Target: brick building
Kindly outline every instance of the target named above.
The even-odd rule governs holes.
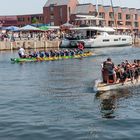
[[[65,23],[70,21],[70,17],[73,12],[77,6],[78,2],[78,0],[48,0],[43,8],[44,20],[45,23],[49,23],[51,25],[61,25]]]
[[[54,25],[58,26],[68,22],[75,24],[81,24],[81,22],[77,23],[75,23],[76,16],[77,14],[92,15],[96,16],[97,14],[96,10],[96,6],[90,3],[85,4],[81,4],[76,0],[48,0],[44,6],[43,9],[43,13],[41,14],[22,15],[8,16],[0,16],[0,26],[8,26],[12,25],[19,26],[23,26],[27,24],[40,23]],[[112,8],[113,7],[109,6],[98,5],[98,13],[99,17],[104,18],[104,25],[109,26],[116,27],[123,30],[124,29],[133,31],[137,32],[139,31],[140,33],[140,9],[131,8],[125,7],[121,7],[117,6]],[[88,22],[85,23],[88,24]]]

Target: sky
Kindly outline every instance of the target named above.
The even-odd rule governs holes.
[[[30,14],[43,13],[43,7],[45,4],[47,0],[0,0],[0,15],[15,15]],[[135,8],[140,9],[140,0],[111,0],[113,1],[113,5],[116,6],[127,7],[131,8]],[[108,5],[110,5],[110,0],[98,0],[99,4]],[[96,4],[96,0],[79,0],[80,3],[91,3]]]

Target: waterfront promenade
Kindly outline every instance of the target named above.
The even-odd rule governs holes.
[[[42,40],[38,41],[40,40],[25,40],[13,41],[15,42],[11,41],[0,41],[0,51],[7,50],[16,50],[23,46],[24,43],[25,49],[43,49],[41,48],[46,49],[52,48],[51,49],[53,48],[58,49],[60,45],[61,40],[57,39],[54,40],[45,40],[47,41]]]

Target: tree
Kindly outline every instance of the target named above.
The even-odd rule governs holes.
[[[33,23],[35,24],[40,22],[39,21],[36,17],[33,17],[32,22]]]

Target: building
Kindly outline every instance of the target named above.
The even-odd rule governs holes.
[[[43,8],[44,21],[47,25],[49,23],[51,25],[57,25],[55,26],[61,25],[67,22],[70,22],[71,19],[70,18],[71,15],[79,3],[78,0],[48,0]]]
[[[83,23],[81,22],[77,22],[75,19],[77,14],[92,15],[97,16],[96,6],[90,3],[82,4],[80,4],[78,0],[48,0],[44,6],[43,9],[43,13],[39,14],[23,15],[4,16],[0,16],[0,26],[8,26],[12,25],[19,26],[23,26],[27,24],[48,24],[58,26],[63,24],[67,22],[78,25]],[[118,7],[120,6],[111,7],[110,5],[106,6],[102,5],[98,5],[98,17],[103,18],[104,18],[104,20],[102,24],[108,26],[115,27],[121,31],[127,30],[136,32],[140,32],[140,9],[131,8],[125,7]],[[89,24],[88,20],[83,24]]]

